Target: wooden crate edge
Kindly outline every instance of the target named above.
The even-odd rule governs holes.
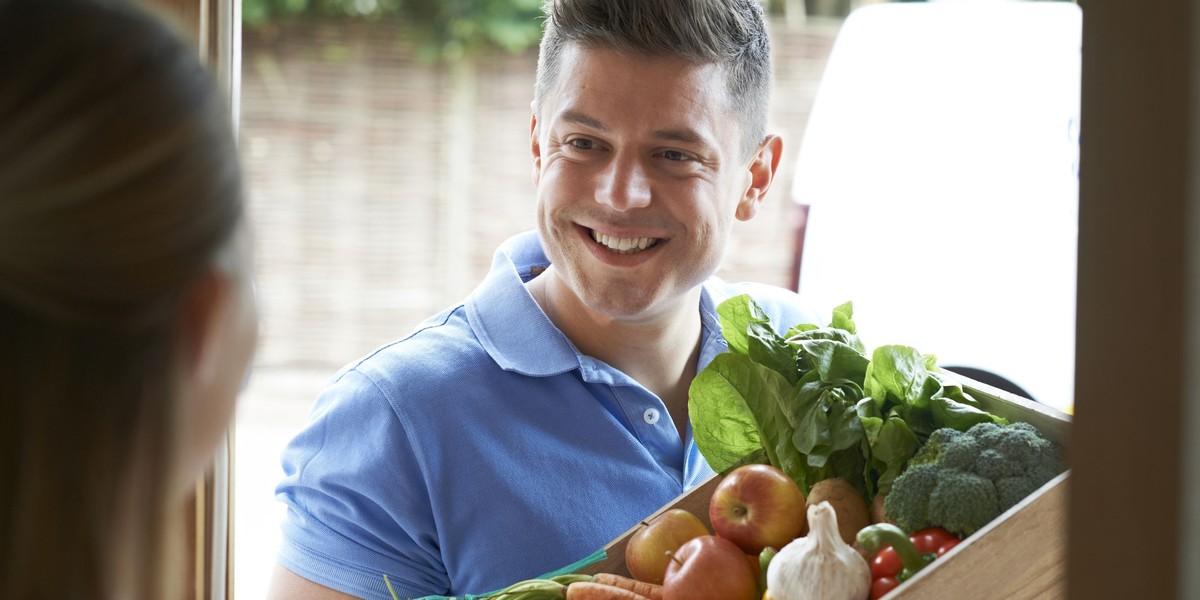
[[[964,596],[979,600],[1047,600],[1065,597],[1066,505],[1069,489],[1069,471],[1061,474],[957,546],[937,561],[904,583],[888,596],[889,600],[932,600],[945,598],[947,589],[959,589]],[[963,590],[964,582],[970,582],[970,591]]]

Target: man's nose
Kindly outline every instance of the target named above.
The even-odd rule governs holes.
[[[598,183],[596,197],[597,201],[619,211],[624,211],[649,206],[651,199],[651,187],[644,165],[633,157],[615,156],[607,169],[600,176],[602,180]]]

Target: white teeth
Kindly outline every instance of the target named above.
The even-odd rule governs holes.
[[[650,237],[624,238],[619,238],[592,230],[591,237],[598,243],[610,249],[622,254],[631,254],[656,245],[658,239]]]

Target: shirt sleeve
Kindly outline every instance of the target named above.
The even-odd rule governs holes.
[[[290,443],[282,455],[284,478],[275,491],[278,499],[287,505],[278,560],[280,564],[305,578],[325,586],[362,598],[392,600],[383,577],[386,573],[398,597],[405,598],[445,593],[450,583],[440,555],[438,537],[420,457],[384,391],[362,372],[347,370],[321,393],[314,405],[309,424]]]

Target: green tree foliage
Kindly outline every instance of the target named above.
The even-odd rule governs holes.
[[[316,17],[392,21],[419,44],[421,56],[426,59],[454,61],[468,55],[496,48],[516,53],[525,50],[540,39],[540,0],[243,0],[243,25],[251,30],[277,18],[307,16]]]

